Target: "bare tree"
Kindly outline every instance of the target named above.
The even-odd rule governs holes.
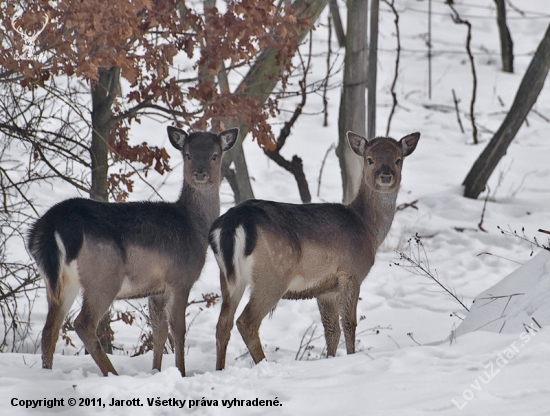
[[[368,113],[367,122],[367,136],[369,139],[376,136],[376,91],[377,69],[377,58],[379,7],[379,0],[371,0],[370,31],[370,36],[367,73],[368,104],[367,109]]]
[[[495,0],[497,11],[497,21],[499,29],[499,33],[501,48],[502,70],[505,72],[513,73],[513,61],[514,57],[513,50],[513,43],[510,32],[507,25],[506,16],[506,5],[505,0]]]
[[[339,159],[342,177],[343,189],[343,202],[348,203],[353,200],[359,188],[359,180],[362,168],[361,161],[348,145],[346,137],[346,131],[352,131],[365,137],[365,116],[366,112],[365,93],[367,82],[367,34],[368,2],[349,0],[347,4],[347,30],[343,85],[340,103],[339,116],[339,140],[336,152]]]
[[[253,101],[258,107],[265,104],[278,82],[285,67],[279,58],[280,54],[280,45],[265,48],[258,56],[255,62],[237,88],[235,95],[247,98]],[[242,149],[242,143],[249,130],[249,124],[238,122],[239,132],[239,137],[233,150],[224,157],[225,173],[232,161],[236,168],[236,179],[239,191],[239,198],[235,201],[239,203],[254,198],[248,175],[244,153]],[[291,5],[300,20],[309,24],[300,26],[295,30],[292,45],[287,45],[287,53],[293,55],[299,45],[305,37],[325,7],[328,0],[317,0],[311,1],[297,0]],[[275,150],[277,144],[264,139],[261,145],[270,150]],[[243,173],[239,175],[239,166]],[[262,129],[260,133],[268,133]]]
[[[95,199],[107,200],[108,196],[121,201],[132,191],[133,177],[143,178],[150,168],[162,173],[169,169],[167,151],[147,144],[132,146],[127,139],[132,123],[147,115],[205,130],[209,121],[224,115],[228,120],[245,124],[264,147],[272,135],[266,118],[276,107],[276,100],[258,102],[244,92],[262,91],[262,85],[245,83],[237,92],[218,92],[216,82],[229,72],[258,62],[258,53],[271,47],[270,61],[278,65],[273,73],[259,73],[259,81],[265,74],[275,84],[289,64],[299,42],[311,26],[307,10],[320,12],[328,0],[312,2],[296,1],[304,14],[295,16],[291,7],[277,13],[271,1],[242,0],[230,3],[226,13],[213,12],[208,25],[200,7],[195,10],[181,9],[185,12],[178,18],[176,11],[185,3],[177,1],[157,2],[91,1],[83,2],[36,0],[20,15],[12,3],[0,3],[0,24],[7,29],[0,38],[0,140],[11,145],[0,153],[0,179],[4,201],[2,222],[16,224],[18,215],[30,222],[39,215],[30,198],[32,184],[51,185],[60,179]],[[16,60],[25,48],[23,36],[12,27],[14,21],[25,30],[43,27],[46,14],[50,21],[36,41],[36,59]],[[202,73],[185,76],[173,66],[173,58],[179,52],[191,59],[196,50],[202,50],[196,62]],[[0,275],[0,287],[5,283],[19,288],[17,281],[35,283],[25,275],[37,277],[33,266],[24,261],[26,269],[11,268],[19,272],[8,282],[9,273]],[[9,256],[11,244],[20,244],[24,236],[19,232],[2,235],[3,255]],[[23,320],[13,313],[5,313],[5,327],[24,329]],[[24,289],[10,290],[4,285],[3,293],[15,302]],[[121,95],[118,77],[126,78],[129,87],[125,95]],[[14,263],[8,257],[1,264]],[[230,62],[228,69],[218,63]],[[96,19],[85,19],[93,13]],[[232,25],[223,24],[231,19]]]
[[[338,5],[337,0],[329,0],[330,11],[333,21],[335,33],[337,37],[338,43],[340,47],[345,47],[346,43],[346,36],[343,27]]]
[[[506,153],[507,149],[536,101],[543,87],[550,68],[550,24],[538,47],[522,80],[510,109],[499,129],[473,165],[463,183],[465,187],[464,196],[475,199],[484,191],[488,180],[500,160]]]
[[[276,146],[274,150],[263,149],[265,154],[283,168],[293,174],[297,183],[301,199],[303,203],[307,203],[311,202],[311,196],[306,178],[303,169],[302,159],[295,154],[290,161],[281,155],[280,152],[291,132],[293,126],[301,114],[306,103],[307,99],[307,76],[310,70],[312,54],[312,37],[310,34],[309,43],[309,47],[307,61],[304,61],[299,50],[298,52],[303,72],[303,76],[299,83],[301,95],[301,100],[296,107],[290,119],[286,121],[278,136]]]

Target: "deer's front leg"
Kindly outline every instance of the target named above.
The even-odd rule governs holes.
[[[176,367],[179,369],[182,376],[186,376],[185,369],[185,348],[186,324],[186,309],[188,301],[189,292],[189,288],[184,288],[174,293],[171,306],[170,321],[170,325],[174,339],[175,347],[175,359]]]
[[[149,310],[152,330],[153,332],[153,351],[154,355],[152,368],[161,371],[162,358],[168,334],[168,322],[166,316],[166,299],[164,295],[149,296]]]
[[[321,295],[317,298],[317,301],[324,329],[325,337],[327,348],[327,357],[336,355],[336,352],[340,338],[341,332],[339,321],[339,315],[338,308],[339,310],[338,293],[334,292],[332,293],[328,293]]]
[[[347,354],[351,354],[355,353],[355,338],[357,322],[357,306],[359,295],[359,282],[351,276],[345,275],[340,277],[339,278],[338,288],[339,296],[339,305],[342,327],[344,334],[346,345]]]

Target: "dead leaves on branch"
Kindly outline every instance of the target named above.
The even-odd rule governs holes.
[[[291,59],[296,49],[296,32],[311,23],[299,16],[289,6],[277,7],[276,2],[265,0],[234,0],[226,2],[224,11],[214,8],[203,10],[201,3],[196,10],[183,6],[179,0],[114,0],[60,1],[38,0],[24,9],[12,2],[0,2],[0,23],[6,29],[0,37],[0,68],[19,74],[18,82],[30,90],[44,84],[53,76],[77,77],[91,83],[97,81],[100,68],[120,67],[121,75],[131,86],[125,97],[115,98],[112,133],[112,157],[145,163],[146,169],[152,167],[161,173],[168,169],[168,157],[159,149],[145,145],[133,146],[128,145],[128,124],[148,107],[161,106],[180,122],[198,128],[207,129],[212,119],[223,123],[245,124],[262,147],[273,150],[275,143],[274,136],[267,121],[269,117],[278,113],[277,100],[272,99],[260,104],[254,97],[238,91],[221,93],[218,83],[218,76],[235,68],[253,65],[261,51],[271,47],[277,50],[276,62],[284,68],[283,73],[273,75],[286,85]],[[28,31],[37,30],[44,21],[45,15],[49,21],[32,46],[36,59],[28,60],[14,59],[15,54],[21,54],[25,48],[24,37],[14,30],[13,22]],[[194,61],[193,65],[175,75],[174,58],[181,52]],[[130,190],[131,182],[127,177],[123,180],[115,176],[112,183],[127,182],[126,189]],[[183,84],[178,82],[178,76],[193,80]],[[195,74],[206,68],[208,77],[202,77]]]

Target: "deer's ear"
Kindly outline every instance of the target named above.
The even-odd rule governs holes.
[[[188,134],[184,131],[180,129],[174,127],[168,126],[167,129],[168,134],[171,144],[177,149],[181,151],[183,148],[185,140],[188,138]]]
[[[218,136],[221,142],[223,152],[230,150],[234,145],[235,144],[238,137],[239,129],[237,128],[234,128],[223,131]]]
[[[362,136],[350,131],[348,131],[346,135],[351,148],[357,155],[362,156],[364,155],[364,152],[368,144],[368,140]]]
[[[403,137],[400,141],[403,153],[403,157],[405,157],[409,155],[414,151],[416,147],[420,137],[420,133],[416,132]]]

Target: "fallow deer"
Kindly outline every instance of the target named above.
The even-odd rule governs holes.
[[[389,231],[395,214],[397,193],[400,185],[403,160],[414,151],[420,137],[419,133],[410,134],[397,141],[393,139],[380,137],[369,140],[349,131],[347,137],[352,150],[363,159],[362,181],[356,198],[348,205],[332,203],[298,205],[258,200],[249,200],[231,209],[214,222],[209,235],[209,241],[219,266],[223,300],[216,330],[217,350],[216,370],[225,368],[226,351],[237,307],[247,286],[251,286],[250,299],[237,321],[237,327],[255,363],[265,359],[258,333],[263,318],[274,309],[280,299],[305,299],[316,298],[324,328],[328,356],[335,356],[341,333],[339,318],[340,314],[348,355],[355,352],[356,312],[360,287],[374,263],[377,250]]]
[[[75,330],[103,374],[117,373],[102,347],[96,334],[98,323],[115,299],[149,297],[150,318],[152,323],[154,348],[153,369],[161,370],[161,360],[168,332],[168,322],[175,340],[175,363],[185,377],[184,349],[186,308],[191,287],[199,277],[205,261],[209,228],[219,215],[220,206],[219,193],[222,153],[230,149],[236,141],[238,129],[226,130],[218,135],[205,132],[188,133],[176,128],[168,127],[168,134],[171,144],[181,152],[184,158],[184,173],[183,188],[177,202],[148,202],[108,203],[79,198],[66,200],[52,207],[34,224],[29,233],[28,246],[46,283],[48,304],[48,313],[42,336],[42,352],[43,368],[51,369],[56,343],[62,323],[78,293],[82,291],[82,308],[74,323]]]

